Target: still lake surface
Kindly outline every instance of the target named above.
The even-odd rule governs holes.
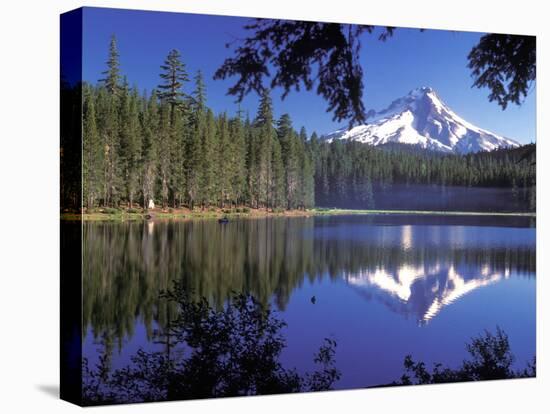
[[[282,356],[283,365],[302,372],[314,370],[313,355],[327,336],[337,341],[336,364],[343,374],[335,388],[363,387],[389,383],[403,374],[403,359],[408,354],[427,363],[440,362],[454,366],[467,357],[465,345],[473,337],[499,326],[508,334],[517,365],[522,367],[535,355],[536,231],[534,219],[525,217],[390,215],[342,216],[248,219],[235,219],[224,225],[213,220],[119,223],[83,223],[84,253],[83,303],[85,336],[83,354],[93,364],[107,348],[114,368],[125,367],[138,349],[162,350],[162,346],[154,341],[154,331],[166,325],[176,311],[158,299],[159,292],[169,288],[176,277],[198,295],[207,297],[213,305],[220,307],[236,292],[246,292],[269,304],[288,325],[283,330],[288,345]]]

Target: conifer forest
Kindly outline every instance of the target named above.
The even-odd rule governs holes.
[[[164,62],[159,62],[158,88],[144,93],[121,73],[115,36],[111,40],[103,78],[95,85],[87,83],[80,85],[83,119],[82,176],[83,206],[88,209],[103,207],[147,208],[150,200],[162,207],[212,208],[231,208],[244,207],[277,211],[348,205],[368,209],[377,207],[377,199],[399,188],[420,185],[443,189],[456,187],[507,188],[516,202],[515,209],[526,211],[535,209],[535,143],[515,149],[502,149],[465,155],[436,153],[399,144],[375,147],[357,142],[326,141],[315,132],[310,134],[292,123],[292,114],[285,113],[276,120],[269,89],[263,89],[256,114],[245,114],[239,110],[232,117],[226,113],[215,113],[208,106],[206,81],[202,72],[188,74],[183,56],[176,50],[169,51]],[[66,85],[62,89],[65,105],[76,95],[74,88]]]

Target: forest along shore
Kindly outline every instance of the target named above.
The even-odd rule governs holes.
[[[411,210],[349,209],[340,209],[318,208],[299,210],[278,210],[252,209],[244,207],[243,208],[225,209],[214,208],[189,210],[184,208],[172,209],[157,209],[144,211],[140,209],[116,209],[112,208],[98,209],[92,212],[85,212],[81,214],[73,212],[64,212],[60,215],[62,220],[73,221],[81,220],[88,221],[114,221],[167,219],[180,220],[205,219],[234,218],[294,217],[302,217],[336,215],[384,215],[397,214],[420,215],[467,216],[511,216],[536,217],[536,212],[482,212]]]

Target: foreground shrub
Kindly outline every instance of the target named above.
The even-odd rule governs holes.
[[[180,284],[176,284],[173,291],[163,294],[163,298],[177,305],[178,316],[157,340],[179,351],[175,353],[138,351],[132,358],[130,366],[110,372],[109,358],[101,358],[96,367],[91,368],[85,359],[83,366],[84,378],[83,397],[86,404],[116,403],[269,394],[329,390],[340,377],[340,373],[335,367],[335,355],[336,341],[326,338],[313,360],[321,367],[318,371],[301,375],[294,369],[284,368],[279,360],[286,343],[280,331],[286,324],[274,315],[269,308],[261,305],[250,295],[237,294],[222,310],[213,309],[206,299],[193,300]]]
[[[431,371],[427,369],[424,362],[415,362],[410,354],[406,356],[404,362],[405,372],[399,381],[393,384],[398,385],[429,384],[455,382],[489,380],[531,377],[536,377],[536,358],[527,364],[526,368],[520,371],[514,371],[512,367],[515,358],[511,351],[507,334],[497,326],[496,334],[487,331],[482,335],[473,339],[466,346],[470,359],[464,360],[458,368],[443,367],[441,363],[436,363]]]

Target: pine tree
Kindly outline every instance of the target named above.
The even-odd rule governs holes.
[[[300,162],[298,154],[298,140],[292,127],[292,123],[289,114],[283,114],[279,120],[277,126],[277,134],[280,141],[285,173],[285,180],[287,209],[295,209],[298,205],[298,192],[300,181]]]
[[[117,96],[108,92],[106,88],[99,88],[97,102],[97,111],[98,127],[100,134],[104,155],[103,174],[103,192],[102,197],[104,206],[112,206],[116,205],[120,196],[121,185],[119,151],[120,142],[119,135],[119,113],[118,115],[119,100]]]
[[[239,110],[236,118],[232,119],[229,124],[230,144],[231,157],[230,162],[232,167],[230,180],[231,188],[231,197],[233,202],[236,206],[243,202],[246,194],[246,179],[247,175],[246,166],[246,157],[247,149],[244,126],[241,117],[241,111]]]
[[[202,72],[198,71],[195,77],[195,89],[192,95],[190,107],[191,111],[190,117],[189,132],[187,136],[186,155],[186,166],[187,196],[189,202],[189,206],[192,210],[195,204],[201,197],[201,181],[203,162],[203,146],[202,142],[206,131],[206,90],[203,79]]]
[[[84,108],[83,131],[82,179],[83,189],[83,199],[87,208],[90,209],[94,207],[102,192],[103,185],[102,178],[102,173],[104,166],[104,154],[102,144],[97,127],[95,105],[95,90],[91,87],[84,88]]]
[[[143,139],[142,152],[142,161],[141,182],[143,202],[143,208],[147,209],[149,205],[149,199],[154,201],[155,195],[155,183],[157,178],[158,148],[157,141],[158,137],[157,132],[159,124],[157,100],[157,94],[155,89],[147,102],[145,95],[143,99],[142,132]]]
[[[258,196],[257,191],[258,185],[257,181],[258,175],[258,163],[259,165],[257,146],[258,143],[256,131],[252,126],[248,113],[244,125],[246,152],[246,186],[245,188],[246,192],[245,196],[246,202],[249,206],[257,208],[258,206]]]
[[[216,174],[215,174],[217,185],[218,198],[221,208],[224,208],[226,202],[231,200],[232,196],[231,189],[231,178],[233,174],[232,153],[227,117],[224,112],[217,120],[217,129],[215,166]]]
[[[202,155],[201,160],[201,181],[200,185],[201,197],[201,201],[203,208],[218,203],[217,193],[216,170],[217,137],[216,124],[214,114],[209,108],[206,113],[206,119],[204,132],[201,138],[201,151]]]
[[[178,50],[172,49],[169,53],[163,65],[161,65],[162,72],[160,76],[163,82],[158,87],[160,91],[158,95],[162,103],[161,107],[162,139],[159,143],[159,157],[161,177],[161,193],[164,207],[166,207],[170,197],[175,208],[187,192],[185,186],[186,171],[185,164],[185,143],[186,139],[184,128],[187,121],[188,112],[184,98],[186,95],[183,90],[184,85],[189,80],[184,64],[181,60],[181,56]],[[163,110],[166,105],[168,113],[166,118]]]
[[[119,54],[117,48],[116,38],[114,34],[111,36],[108,59],[106,63],[107,65],[107,70],[101,73],[106,77],[100,80],[104,85],[109,94],[113,95],[117,95],[120,91],[120,87],[119,83],[120,81]]]
[[[162,207],[165,208],[168,206],[170,191],[171,171],[172,140],[170,116],[171,108],[167,102],[161,101],[159,108],[159,121],[157,130],[158,138],[158,162],[160,185],[160,195],[162,202]]]
[[[259,108],[254,124],[256,131],[256,143],[254,151],[258,153],[255,156],[257,163],[257,179],[256,177],[257,186],[256,192],[258,206],[265,206],[267,210],[270,206],[270,200],[271,172],[272,140],[274,135],[273,120],[273,113],[271,97],[268,89],[264,89],[261,96]]]
[[[182,98],[185,96],[183,89],[186,82],[189,81],[188,75],[185,68],[185,64],[181,60],[181,56],[178,50],[172,49],[169,53],[163,65],[160,66],[163,72],[159,75],[163,81],[158,87],[160,91],[159,94],[159,98],[169,104],[170,108],[170,121],[173,125],[177,107],[178,108],[182,109],[184,102]]]
[[[127,195],[130,208],[132,208],[138,194],[140,186],[140,168],[142,160],[142,131],[140,123],[139,104],[139,94],[136,87],[131,92],[129,103],[128,116],[126,125],[128,138],[126,159],[127,175]]]
[[[170,142],[170,186],[172,198],[172,203],[174,208],[179,206],[182,202],[187,193],[186,184],[186,145],[188,130],[188,125],[187,111],[179,110],[174,118],[169,128]]]
[[[286,208],[287,202],[286,203],[285,184],[285,173],[280,142],[277,137],[272,137],[272,147],[271,170],[272,170],[270,191],[271,193],[271,203],[273,208]]]

